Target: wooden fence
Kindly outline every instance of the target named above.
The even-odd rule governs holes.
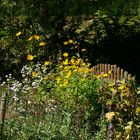
[[[121,79],[129,80],[127,79],[135,80],[135,76],[134,76],[121,68],[116,65],[106,64],[98,64],[94,66],[93,67],[93,73],[96,75],[108,74],[107,78],[113,80],[123,80]]]

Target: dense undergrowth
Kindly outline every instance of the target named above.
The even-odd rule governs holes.
[[[3,108],[0,127],[1,138],[5,140],[31,140],[29,139],[41,140],[107,140],[111,138],[115,140],[135,139],[139,139],[140,131],[140,90],[138,85],[133,80],[126,80],[110,81],[107,78],[111,71],[100,75],[95,75],[93,74],[89,59],[94,56],[94,61],[105,60],[104,56],[100,56],[99,60],[97,60],[96,49],[103,47],[103,42],[112,39],[113,41],[117,39],[120,40],[131,37],[136,34],[139,34],[139,17],[109,17],[98,12],[97,15],[79,22],[78,17],[69,17],[66,20],[66,24],[63,29],[58,31],[49,29],[45,32],[41,25],[36,22],[31,22],[27,17],[16,17],[11,19],[11,23],[9,26],[9,22],[4,22],[5,24],[4,28],[0,31],[1,39],[0,45],[2,46],[0,49],[1,56],[0,60],[2,69],[0,69],[1,79],[0,93],[2,97],[1,105]]]
[[[1,124],[1,137],[5,140],[27,140],[31,139],[42,140],[64,140],[68,139],[73,140],[98,140],[102,139],[107,140],[110,138],[115,139],[139,139],[140,130],[140,123],[139,119],[140,115],[140,92],[134,81],[129,80],[115,81],[115,82],[107,80],[107,76],[112,73],[110,72],[99,75],[94,75],[87,59],[80,58],[79,52],[86,52],[86,47],[79,51],[79,44],[76,40],[70,39],[63,42],[64,52],[60,51],[57,53],[55,61],[50,56],[47,60],[36,61],[37,56],[39,58],[46,53],[42,48],[46,46],[47,42],[45,42],[43,37],[35,34],[28,37],[26,45],[28,46],[27,52],[22,52],[27,54],[25,58],[27,62],[22,68],[20,72],[22,77],[21,80],[14,79],[11,74],[7,75],[5,81],[1,82],[0,90],[4,100],[5,100],[4,106],[4,110],[5,117],[0,121],[3,121],[3,128]],[[16,40],[21,42],[20,37],[22,37],[22,32],[18,31],[15,36],[20,39]],[[76,50],[70,52],[68,46]]]

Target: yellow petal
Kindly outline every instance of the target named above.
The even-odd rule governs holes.
[[[68,45],[68,42],[66,41],[65,40],[64,45]]]
[[[46,43],[42,41],[42,42],[39,43],[39,46],[43,46],[47,44]]]
[[[66,53],[63,53],[64,58],[65,57],[68,57],[68,53],[64,52]]]
[[[113,112],[108,112],[108,114],[107,112],[105,116],[107,120],[111,121],[115,115],[115,113]]]
[[[31,41],[33,38],[33,36],[30,36],[28,39],[28,41]]]
[[[20,31],[16,33],[16,36],[19,36],[23,33]]]
[[[30,54],[27,55],[27,60],[32,61],[34,58],[34,56]]]
[[[37,40],[41,39],[40,38],[40,36],[36,35],[34,35],[34,38]]]
[[[75,42],[71,39],[70,39],[67,41],[71,44]]]

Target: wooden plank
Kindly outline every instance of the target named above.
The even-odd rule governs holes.
[[[103,73],[102,72],[102,68],[101,70],[102,67],[102,64],[99,64],[99,74]]]
[[[96,75],[98,75],[98,71],[97,64],[95,68]]]
[[[112,70],[111,69],[111,65],[109,63],[108,67],[108,71]],[[110,79],[111,79],[111,74],[107,77]]]
[[[114,77],[113,75],[114,80],[117,80],[117,65],[114,65]]]
[[[112,71],[110,79],[113,80],[114,80],[114,65],[111,65],[111,69],[110,70]]]
[[[128,72],[126,71],[124,71],[124,79],[126,79],[127,81],[128,77]]]
[[[93,66],[92,69],[93,74],[97,75],[96,74],[96,66]]]
[[[124,77],[124,74],[123,69],[121,69],[121,74],[120,79],[121,81]]]
[[[112,73],[108,75],[108,79],[114,80],[131,79],[135,80],[135,77],[130,74],[129,75],[127,71],[125,71],[119,67],[116,66],[118,65],[103,64],[99,63],[101,64],[98,64],[94,66],[93,67],[93,72],[95,75],[108,74],[110,70],[111,72],[112,70]]]
[[[131,80],[132,78],[131,74],[128,74],[128,80]]]
[[[101,72],[104,74],[105,73],[104,64],[101,64]]]
[[[135,81],[135,76],[134,77],[133,75],[132,80]]]
[[[108,73],[108,67],[106,63],[104,66],[104,69],[105,73]],[[109,74],[108,77],[106,78],[109,78]]]
[[[97,69],[97,74],[98,76],[100,72],[99,69],[99,65],[98,63],[97,67],[96,71]]]
[[[120,80],[120,67],[117,67],[117,80]]]

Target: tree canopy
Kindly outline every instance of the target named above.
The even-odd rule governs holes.
[[[4,75],[10,71],[17,74],[17,70],[21,68],[27,61],[24,61],[26,54],[30,52],[30,51],[26,38],[33,34],[38,34],[48,37],[46,38],[49,52],[55,59],[55,54],[64,49],[63,44],[64,41],[70,38],[76,40],[80,43],[83,49],[85,45],[88,52],[84,57],[87,58],[92,56],[97,47],[102,47],[105,41],[112,41],[116,40],[120,41],[124,39],[129,38],[137,34],[138,35],[140,34],[140,30],[139,25],[140,20],[139,16],[140,12],[140,0],[117,0],[119,1],[111,0],[113,1],[105,0],[107,1],[101,0],[40,0],[42,1],[34,0],[11,0],[1,0],[0,7],[1,10],[0,15],[0,52],[1,54],[0,61],[2,68],[0,71],[1,75]],[[22,36],[22,41],[14,35],[19,31],[23,33]],[[43,59],[49,55],[44,54],[35,61]],[[38,51],[36,50],[32,50],[33,52]],[[103,55],[101,59],[104,59]],[[96,57],[95,57],[94,61],[96,61]]]

